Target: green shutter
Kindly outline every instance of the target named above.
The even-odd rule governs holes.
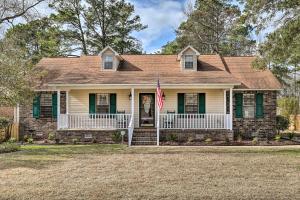
[[[52,116],[53,118],[57,118],[57,93],[53,93],[52,96]]]
[[[96,95],[94,94],[89,94],[89,114],[95,114],[96,112]]]
[[[236,114],[236,118],[242,118],[243,116],[243,94],[241,93],[236,93],[235,96],[236,113],[234,114]]]
[[[110,94],[110,112],[111,114],[115,114],[116,112],[116,94]]]
[[[36,96],[35,96],[33,100],[33,117],[37,119],[40,118],[40,95]]]
[[[263,111],[264,113],[263,108],[263,94],[261,93],[257,93],[256,96],[256,118],[263,118]]]
[[[206,112],[206,102],[205,98],[206,100],[205,95],[205,93],[200,93],[198,94],[199,108],[199,113],[201,114],[205,114]]]
[[[178,93],[178,112],[179,114],[183,114],[185,111],[184,107],[185,107],[184,97],[184,93]]]

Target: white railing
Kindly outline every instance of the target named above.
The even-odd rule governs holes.
[[[131,114],[60,114],[59,118],[58,119],[58,128],[61,129],[80,129],[84,130],[99,129],[127,129],[129,125]]]
[[[132,139],[134,127],[133,120],[134,118],[132,114],[130,117],[130,120],[128,128],[128,146],[131,146]]]
[[[160,119],[159,117],[160,123],[160,128],[163,129],[230,129],[231,125],[230,114],[160,114]]]

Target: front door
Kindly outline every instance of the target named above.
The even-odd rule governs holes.
[[[139,119],[140,127],[154,127],[155,123],[155,94],[153,93],[140,93],[139,96]]]

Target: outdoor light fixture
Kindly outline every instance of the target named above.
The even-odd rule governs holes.
[[[162,95],[163,100],[165,100],[165,96],[164,91]]]
[[[131,91],[129,95],[129,100],[131,100],[132,96]]]

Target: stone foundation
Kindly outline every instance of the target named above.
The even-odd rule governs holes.
[[[209,138],[213,140],[214,141],[225,141],[227,140],[232,141],[233,139],[233,131],[227,130],[218,129],[212,130],[197,130],[193,129],[179,130],[181,129],[175,130],[176,129],[172,130],[160,130],[160,139],[162,142],[167,140],[169,135],[175,135],[178,141],[178,142],[197,141],[203,141]]]
[[[72,143],[73,139],[77,139],[78,142],[85,142],[89,143],[93,142],[98,143],[105,143],[107,144],[120,143],[113,140],[113,135],[116,133],[122,131],[120,130],[60,130],[56,132],[56,138],[57,138],[61,141],[59,142]],[[126,133],[123,140],[127,142],[127,130],[124,130]],[[89,138],[86,137],[88,136]]]
[[[264,117],[262,118],[254,118],[250,119],[244,118],[236,118],[235,115],[236,111],[234,94],[233,97],[233,128],[235,137],[239,135],[246,139],[250,139],[254,137],[265,138],[273,138],[276,133],[276,101],[277,95],[276,91],[259,91],[259,93],[263,93],[264,103],[263,101],[264,109]],[[236,91],[233,93],[253,94],[257,93],[257,91]]]

